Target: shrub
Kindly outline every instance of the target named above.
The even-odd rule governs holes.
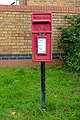
[[[66,27],[59,28],[61,31],[61,35],[59,39],[59,46],[64,52],[64,57],[66,61],[66,64],[70,70],[72,70],[79,71],[80,69],[80,14],[72,17],[71,18],[69,22],[68,21],[68,26]]]

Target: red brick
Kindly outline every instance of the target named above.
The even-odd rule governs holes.
[[[39,66],[39,62],[35,63],[37,62],[32,62],[32,60],[0,60],[0,66],[25,66],[23,67],[29,66],[30,67]],[[51,63],[46,63],[46,65],[50,67],[57,66],[63,66],[64,65],[64,61],[60,59],[56,59],[58,58],[54,59],[53,60]]]

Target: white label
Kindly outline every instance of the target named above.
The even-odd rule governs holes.
[[[38,54],[46,54],[46,38],[38,38]]]

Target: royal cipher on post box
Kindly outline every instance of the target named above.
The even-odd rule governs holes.
[[[52,17],[51,13],[33,13],[32,16],[32,60],[36,62],[48,62],[52,61]]]

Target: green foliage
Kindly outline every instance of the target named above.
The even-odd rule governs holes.
[[[65,57],[64,57],[66,61],[66,63],[69,69],[72,70],[79,71],[80,69],[80,13],[79,15],[73,16],[68,23],[68,27],[63,27],[58,29],[60,29],[62,33],[61,32],[61,36],[59,40],[59,46],[62,50],[63,48],[64,54],[65,52]]]

